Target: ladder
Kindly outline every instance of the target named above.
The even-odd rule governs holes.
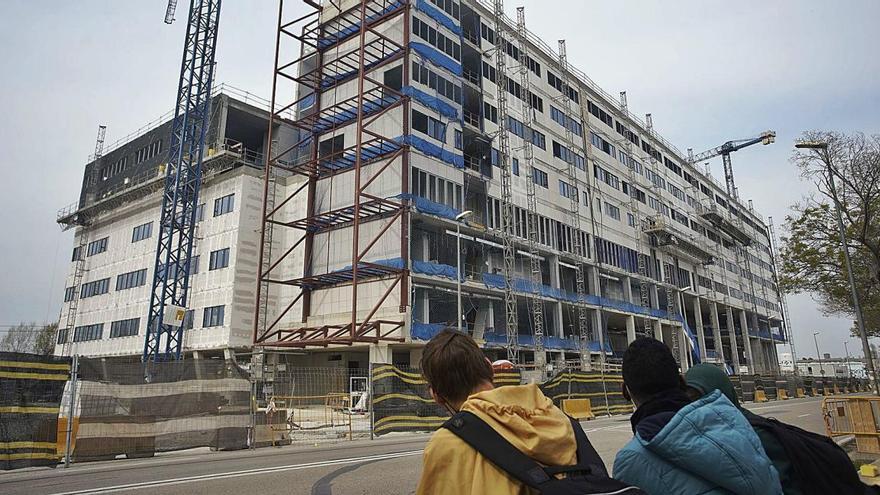
[[[507,30],[503,20],[504,15],[503,0],[494,0],[495,38],[494,52],[497,76],[496,89],[499,130],[497,134],[499,146],[499,162],[501,178],[501,233],[503,249],[503,274],[505,281],[504,295],[505,305],[507,349],[508,360],[515,364],[519,364],[517,303],[513,288],[513,278],[515,274],[515,248],[513,243],[514,229],[514,208],[512,202],[512,174],[510,160],[510,147],[507,99],[507,67],[503,33]]]
[[[638,199],[634,189],[638,183],[637,177],[640,175],[636,169],[635,161],[633,153],[633,144],[628,135],[624,136],[623,142],[625,146],[628,158],[626,165],[629,172],[628,175],[630,182],[629,204],[630,212],[634,219],[634,224],[639,282],[640,306],[647,308],[651,307],[649,287],[647,281],[649,277],[646,256],[642,254],[642,243],[643,229]],[[630,125],[626,91],[621,91],[620,96],[620,108],[626,122]],[[643,329],[643,335],[649,336],[652,332],[650,319],[642,317]],[[626,135],[632,132],[629,127],[623,131]]]
[[[570,227],[573,231],[572,240],[573,251],[577,260],[575,266],[578,320],[579,351],[583,370],[590,368],[590,343],[593,339],[590,330],[585,298],[586,291],[583,259],[587,256],[582,241],[580,227],[580,202],[577,175],[577,170],[573,156],[568,156],[566,161],[568,165],[567,170],[567,179],[570,185],[569,197],[570,201]],[[572,129],[568,123],[571,113],[570,82],[565,40],[558,40],[558,63],[562,81],[561,101],[565,115],[565,145],[573,152],[575,148]],[[602,329],[597,327],[598,338],[600,342],[600,364],[604,367],[604,351]],[[585,167],[587,161],[585,156]]]
[[[531,130],[533,123],[533,110],[529,96],[531,88],[528,61],[528,44],[524,13],[524,7],[517,7],[517,30],[520,59],[519,64],[520,83],[522,90],[521,98],[523,119],[526,135],[523,146],[523,155],[528,175],[526,182],[526,191],[528,211],[527,216],[527,230],[531,280],[533,285],[531,295],[534,326],[534,343],[535,363],[539,370],[543,370],[546,363],[546,355],[544,351],[544,324],[543,303],[539,295],[539,289],[543,283],[542,269],[538,249],[538,240],[539,230],[537,210],[537,202],[534,178],[534,154]]]
[[[272,266],[272,253],[274,222],[263,222],[264,233],[262,241],[262,263],[260,267],[261,273],[261,289],[259,293],[258,308],[258,319],[257,326],[263,334],[267,333],[269,322],[269,300],[270,284],[267,275]],[[276,167],[266,166],[268,188],[265,197],[265,211],[268,216],[272,215],[275,209],[277,175]],[[270,144],[269,156],[273,156],[277,142],[273,140]]]

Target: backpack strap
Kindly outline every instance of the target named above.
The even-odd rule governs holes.
[[[608,477],[608,473],[603,461],[590,442],[580,424],[576,419],[569,417],[574,434],[577,446],[577,464],[566,466],[554,466],[545,468],[546,472],[551,475],[562,473],[586,473]]]
[[[445,422],[443,427],[453,433],[499,468],[515,479],[530,487],[540,491],[543,484],[553,480],[543,467],[524,454],[478,417],[470,412],[461,411]]]

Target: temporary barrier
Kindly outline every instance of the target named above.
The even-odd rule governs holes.
[[[590,399],[562,399],[562,410],[571,417],[578,420],[591,419],[595,418],[595,416],[592,412]]]
[[[34,466],[55,465],[60,460],[61,454],[57,449],[57,422],[64,385],[70,375],[71,359],[20,353],[0,352],[0,469],[5,470]]]
[[[603,373],[592,371],[562,371],[541,386],[542,392],[561,408],[563,399],[590,398],[592,414],[615,414],[633,412],[633,405],[622,396],[622,374],[610,372]]]
[[[853,396],[847,397],[824,398],[822,405],[823,414],[826,424],[826,432],[829,437],[848,435],[854,435],[856,443],[856,450],[861,453],[880,454],[880,429],[877,424],[880,419],[880,398],[873,396]]]

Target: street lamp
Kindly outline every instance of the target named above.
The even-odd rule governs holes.
[[[819,349],[817,340],[816,336],[820,333],[818,332],[814,332],[813,335],[816,348],[817,356],[820,370],[820,374],[823,378],[824,376],[824,372],[821,355]]]
[[[857,323],[864,353],[868,360],[868,371],[873,377],[875,393],[880,395],[880,382],[875,372],[874,365],[871,359],[871,353],[854,278],[842,214],[838,201],[831,156],[828,151],[828,143],[819,141],[803,141],[795,144],[795,148],[817,150],[826,166],[828,174],[829,186],[835,209],[840,239],[844,255]]]
[[[849,341],[843,341],[846,353],[847,367],[849,378],[852,378],[852,373],[850,361],[850,356],[847,345]]]
[[[461,280],[462,276],[461,261],[461,241],[460,226],[462,221],[473,214],[469,209],[460,213],[455,217],[456,223],[456,234],[457,268],[456,276],[457,298],[457,329],[459,332],[463,332],[462,319],[462,299]]]

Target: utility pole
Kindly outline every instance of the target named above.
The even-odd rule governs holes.
[[[819,364],[820,371],[820,375],[824,378],[824,373],[822,360],[816,336],[820,333],[818,332],[814,332],[813,335],[816,348],[817,356]]]
[[[815,149],[827,168],[829,188],[834,203],[841,245],[843,250],[850,288],[852,293],[853,305],[864,354],[869,357],[867,364],[868,372],[872,378],[875,394],[880,395],[880,382],[876,373],[870,350],[870,345],[868,340],[851,263],[841,209],[838,201],[831,155],[829,154],[827,142],[809,141],[796,143],[795,147],[801,149]]]

